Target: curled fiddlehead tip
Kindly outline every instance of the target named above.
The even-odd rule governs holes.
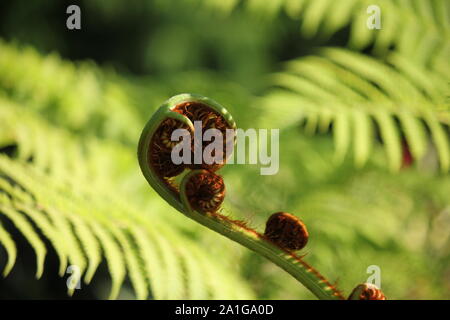
[[[210,106],[198,101],[189,101],[177,105],[172,111],[179,113],[188,118],[193,124],[197,121],[201,121],[201,136],[209,129],[215,129],[219,131],[222,137],[224,137],[221,150],[216,151],[220,154],[215,154],[216,150],[212,155],[205,155],[201,163],[194,163],[189,166],[192,169],[206,169],[214,172],[224,166],[228,156],[227,152],[232,151],[235,140],[235,126],[234,122],[230,122],[226,117]],[[193,139],[192,142],[192,159],[196,148],[200,149],[201,155],[205,151],[206,144],[199,145],[199,143]],[[221,159],[218,161],[213,161],[217,159]]]
[[[148,150],[148,163],[150,167],[152,167],[160,178],[170,178],[181,174],[186,167],[184,164],[174,164],[171,157],[172,150],[178,142],[171,140],[172,133],[177,129],[185,129],[192,133],[192,129],[187,124],[173,118],[167,118],[161,122],[152,136]]]
[[[201,212],[215,212],[219,209],[225,198],[225,185],[221,176],[206,170],[201,170],[196,174],[190,176],[186,183],[185,191],[188,200],[192,208]]]
[[[147,123],[140,137],[138,149],[139,164],[144,175],[151,186],[170,204],[178,210],[183,211],[183,206],[180,201],[179,190],[175,177],[181,175],[185,169],[206,169],[210,171],[216,171],[225,164],[227,159],[231,154],[235,141],[235,123],[229,112],[221,105],[209,98],[194,94],[179,94],[169,99],[160,106]],[[193,156],[197,143],[195,137],[196,133],[203,137],[203,133],[208,129],[217,129],[225,139],[223,139],[223,149],[215,147],[211,155],[214,161],[209,161],[203,156],[199,164],[191,164],[187,163],[175,164],[172,158],[172,152],[179,141],[172,141],[172,133],[177,129],[187,129],[191,137],[190,146],[187,152],[191,153],[191,161],[195,161]],[[205,143],[199,151],[202,156],[204,148],[209,144]],[[201,121],[201,127],[196,127],[194,121]],[[183,157],[185,151],[183,148]]]
[[[293,250],[299,250],[305,247],[308,241],[309,234],[305,225],[300,219],[293,215],[285,212],[278,212],[271,215],[267,221],[264,235],[268,239],[279,246],[286,249]]]
[[[349,300],[386,300],[386,296],[383,293],[378,287],[373,284],[369,283],[364,283],[357,286],[356,286],[350,295],[348,299]]]
[[[152,142],[160,148],[165,151],[172,151],[172,150],[178,142],[176,141],[172,141],[171,138],[173,131],[177,129],[185,129],[192,133],[192,131],[188,125],[178,120],[172,118],[168,118],[161,123],[155,133],[153,137]]]

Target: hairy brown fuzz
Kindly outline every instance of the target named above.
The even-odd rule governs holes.
[[[195,175],[190,178],[186,185],[186,194],[190,204],[193,209],[203,212],[216,212],[220,208],[225,196],[225,186],[222,177],[209,171],[205,171]]]
[[[173,163],[171,156],[171,152],[174,146],[180,142],[171,141],[172,132],[177,129],[184,129],[188,130],[188,126],[187,126],[181,122],[171,118],[168,118],[161,123],[152,138],[148,152],[149,165],[154,169],[158,176],[163,179],[176,176],[182,173],[186,166],[182,164],[177,165]]]
[[[291,214],[283,212],[279,212],[271,215],[266,224],[265,237],[280,247],[291,250],[300,250],[307,245],[309,235],[305,225],[299,218]]]
[[[149,149],[149,154],[148,159],[150,160],[150,164],[160,178],[167,178],[174,177],[182,173],[185,168],[183,164],[178,165],[174,164],[171,158],[171,152],[169,151],[161,150],[156,144],[153,148]]]
[[[179,129],[185,129],[190,131],[188,126],[181,122],[171,118],[168,118],[162,122],[156,131],[153,137],[152,144],[157,147],[166,151],[171,151],[176,144],[180,143],[177,141],[171,141],[171,136],[174,130]]]
[[[386,300],[386,298],[382,291],[376,286],[370,283],[362,283],[364,284],[360,284],[353,290],[348,299],[351,300]]]
[[[180,113],[189,118],[194,124],[194,121],[201,121],[202,125],[202,138],[205,131],[209,129],[216,129],[221,132],[223,139],[223,146],[218,155],[214,154],[211,155],[210,159],[204,159],[203,154],[205,147],[211,142],[203,142],[201,147],[202,159],[202,163],[198,164],[191,164],[189,168],[196,169],[204,169],[215,172],[224,165],[225,166],[227,146],[231,151],[234,143],[235,136],[227,137],[226,132],[227,129],[232,129],[223,117],[218,113],[206,105],[196,102],[186,102],[176,106],[172,111]],[[194,143],[194,136],[192,136],[192,161],[194,158],[193,154],[195,148],[200,148],[200,146]],[[214,161],[214,159],[220,159],[220,161]]]

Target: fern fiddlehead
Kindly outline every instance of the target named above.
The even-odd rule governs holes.
[[[386,298],[382,291],[377,287],[374,285],[370,283],[364,283],[357,286],[356,286],[350,295],[348,299],[349,300],[386,300]]]
[[[289,214],[277,213],[270,218],[264,235],[248,226],[245,222],[234,220],[217,212],[225,196],[225,186],[221,177],[214,172],[225,164],[228,153],[222,152],[222,162],[211,164],[207,161],[194,165],[177,165],[168,162],[170,158],[167,154],[174,146],[168,139],[175,128],[184,127],[190,132],[195,134],[194,121],[202,121],[202,130],[209,128],[215,128],[223,133],[228,129],[236,129],[236,124],[226,109],[213,100],[202,96],[189,94],[182,94],[173,97],[168,100],[158,109],[147,123],[141,135],[138,148],[138,156],[140,167],[147,181],[163,199],[180,212],[189,218],[262,255],[289,273],[306,287],[319,299],[344,299],[340,291],[316,270],[293,251],[305,246],[309,236],[304,225],[300,220]],[[178,186],[173,177],[181,174],[186,169],[190,170],[182,179]],[[224,140],[224,150],[234,143],[234,136]],[[296,240],[293,234],[299,234],[302,238]],[[192,149],[198,147],[192,141]]]

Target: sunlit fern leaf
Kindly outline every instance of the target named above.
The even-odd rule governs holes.
[[[36,278],[41,278],[44,268],[44,262],[46,253],[46,249],[45,245],[36,232],[33,227],[20,213],[13,209],[9,202],[5,196],[0,196],[0,212],[8,218],[23,235],[34,249],[36,256]]]
[[[125,234],[123,228],[120,228],[112,224],[109,229],[113,234],[121,246],[124,254],[125,260],[127,267],[129,276],[135,291],[137,299],[143,300],[147,298],[149,293],[147,283],[143,269],[141,269],[142,264],[139,260],[140,258],[136,249],[132,245],[132,244]]]
[[[55,54],[41,56],[35,49],[28,47],[23,48],[0,41],[0,85],[3,89],[2,93],[21,103],[26,103],[27,108],[36,110],[46,115],[47,119],[60,125],[64,124],[67,129],[106,136],[130,143],[138,133],[141,121],[128,97],[117,84],[111,80],[92,63],[84,63],[77,65],[61,59]]]
[[[67,254],[68,250],[64,246],[66,245],[60,241],[64,238],[64,233],[61,233],[62,230],[58,229],[48,218],[44,213],[34,208],[30,205],[21,203],[17,201],[13,201],[13,205],[15,209],[24,214],[32,221],[36,224],[36,225],[48,239],[50,241],[54,244],[53,246],[58,256],[60,263],[59,274],[61,277],[65,273],[68,263]],[[74,264],[78,265],[79,261],[70,261]]]
[[[157,279],[163,279],[166,275],[163,266],[157,261],[160,261],[160,257],[157,253],[154,242],[149,240],[148,235],[142,228],[141,226],[134,226],[134,225],[130,227],[129,231],[137,245],[139,251],[144,263],[145,272],[147,280],[150,284],[152,290],[152,294],[155,299],[163,299],[169,295],[166,293],[167,287],[162,285],[162,282]]]
[[[266,125],[281,128],[302,119],[307,119],[307,131],[311,133],[310,122],[316,123],[322,119],[327,123],[331,119],[336,149],[336,159],[342,161],[352,145],[355,162],[359,167],[367,162],[377,129],[386,152],[390,169],[398,171],[402,162],[402,139],[404,138],[416,159],[420,159],[425,154],[429,138],[433,141],[437,149],[442,171],[446,172],[449,168],[449,137],[448,132],[450,109],[445,102],[447,91],[446,79],[431,70],[427,70],[396,54],[385,62],[360,54],[343,49],[328,48],[320,50],[320,55],[300,58],[288,63],[285,72],[274,75],[274,83],[279,86],[260,101],[262,112],[267,112],[267,116],[262,118]],[[287,122],[286,115],[289,111],[290,116]],[[276,112],[281,117],[275,117]],[[432,133],[427,135],[427,129]]]
[[[16,260],[17,254],[17,249],[14,241],[11,237],[11,236],[5,228],[0,224],[0,244],[5,248],[7,255],[7,259],[8,259],[3,271],[3,276],[6,277],[12,269],[14,266]]]
[[[433,69],[439,70],[438,66],[444,63],[450,52],[450,21],[449,17],[450,3],[445,0],[432,0],[428,1],[414,0],[348,0],[344,1],[326,0],[280,0],[268,2],[264,0],[244,0],[233,3],[235,7],[242,3],[248,8],[251,13],[262,13],[268,16],[276,16],[284,12],[291,18],[299,21],[301,32],[305,37],[326,39],[346,27],[350,27],[349,48],[357,50],[362,50],[372,45],[374,53],[379,56],[384,56],[391,48],[407,56],[416,63],[424,65],[433,60]],[[381,29],[368,29],[367,23],[373,13],[367,9],[372,5],[379,6],[381,15]],[[202,0],[204,4],[213,6],[214,1],[208,0]]]
[[[126,273],[124,257],[123,256],[120,248],[116,242],[112,237],[101,225],[97,223],[93,223],[92,226],[94,232],[98,238],[103,247],[103,249],[108,265],[112,280],[111,290],[110,292],[109,299],[116,299],[119,293],[120,287],[122,286]]]
[[[88,266],[86,272],[84,281],[88,285],[92,279],[97,268],[101,261],[101,249],[96,238],[85,222],[81,218],[76,215],[71,215],[70,219],[74,227],[74,230],[83,247],[88,262]]]
[[[202,278],[205,276],[200,274],[196,271],[200,268],[200,262],[192,255],[192,251],[184,247],[179,247],[179,253],[183,260],[183,264],[186,272],[186,279],[188,295],[192,300],[201,299],[200,297],[208,296],[206,283]]]
[[[176,252],[173,250],[169,250],[170,246],[168,239],[162,238],[157,235],[154,230],[150,229],[147,232],[152,241],[156,246],[160,255],[162,264],[163,263],[170,291],[166,291],[167,295],[167,299],[179,299],[186,294],[182,270],[182,266],[177,262],[178,258]]]
[[[253,294],[234,273],[227,276],[227,271],[217,264],[189,238],[176,232],[156,213],[149,214],[146,209],[134,204],[118,192],[125,177],[133,176],[136,168],[133,162],[134,149],[94,138],[80,138],[64,130],[53,127],[38,115],[5,98],[0,98],[0,121],[6,124],[6,130],[0,133],[4,144],[17,146],[17,151],[9,155],[0,155],[0,217],[10,221],[31,245],[37,255],[37,277],[45,271],[44,259],[47,250],[42,237],[54,248],[60,261],[59,274],[64,274],[67,265],[77,265],[86,283],[91,281],[99,264],[105,258],[112,280],[110,298],[118,297],[126,276],[130,279],[138,298],[145,299],[150,295],[154,298],[207,298],[220,295],[215,290],[221,290],[218,286],[209,286],[209,280],[203,277],[207,270],[217,270],[220,278],[215,279],[216,283],[232,289],[226,291],[229,298],[237,297],[252,298]],[[6,274],[12,269],[15,259],[14,239],[8,236],[9,229],[0,234],[0,242],[6,249],[8,256],[7,264],[3,270]],[[73,287],[68,289],[69,294],[76,292]]]

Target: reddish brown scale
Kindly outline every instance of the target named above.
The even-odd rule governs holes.
[[[224,201],[225,193],[225,186],[222,177],[213,173],[208,171],[203,172],[192,176],[186,184],[186,194],[191,206],[196,210],[203,212],[216,212]]]
[[[309,234],[305,225],[299,218],[291,214],[283,212],[278,212],[270,216],[266,224],[265,237],[272,242],[281,247],[290,250],[299,250],[305,247],[308,241]]]
[[[202,138],[205,131],[212,128],[219,130],[224,138],[223,147],[219,155],[213,154],[209,162],[213,162],[212,164],[208,164],[207,162],[203,162],[200,164],[191,164],[190,169],[204,169],[215,172],[225,164],[227,146],[231,151],[233,146],[235,137],[228,138],[227,140],[226,129],[232,129],[221,115],[206,105],[196,102],[186,102],[176,106],[173,111],[184,115],[189,118],[192,122],[197,121],[202,121]],[[191,159],[194,159],[194,148],[199,146],[194,146],[194,137],[192,134],[192,152]],[[208,142],[203,142],[201,151],[202,155],[205,147],[210,143]],[[214,162],[213,163],[214,157],[222,160],[218,162]],[[207,160],[202,157],[202,161]]]

